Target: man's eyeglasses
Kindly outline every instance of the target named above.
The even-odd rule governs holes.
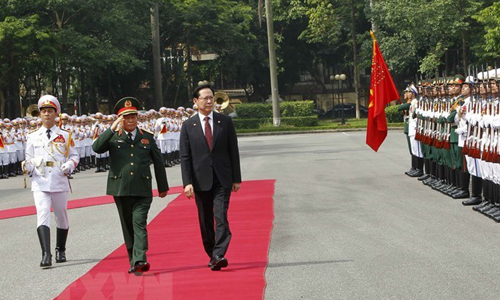
[[[214,98],[213,96],[208,96],[206,97],[200,97],[197,99],[204,101],[212,100],[213,102]]]

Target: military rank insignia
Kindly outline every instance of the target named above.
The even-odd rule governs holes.
[[[142,140],[141,138],[141,143],[147,145],[149,144],[149,140],[145,138],[143,138]]]
[[[66,142],[63,136],[61,135],[59,135],[55,140],[54,138],[53,142],[58,143],[64,143]]]

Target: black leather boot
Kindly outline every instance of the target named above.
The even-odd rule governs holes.
[[[5,166],[1,165],[3,166],[0,166],[0,179],[4,179],[8,178],[8,174],[7,176],[5,169]]]
[[[419,177],[419,178],[424,175],[424,162],[423,158],[420,158],[415,156],[416,170],[416,172],[410,177]]]
[[[9,176],[11,177],[15,177],[17,176],[15,172],[15,167],[13,163],[12,163],[10,164],[9,165]]]
[[[17,170],[17,175],[23,175],[22,166],[21,168],[21,163],[19,160],[16,164]]]
[[[462,204],[466,206],[475,205],[481,204],[482,200],[481,192],[482,190],[482,179],[478,177],[474,176],[472,176],[472,194],[470,199],[466,201],[463,201]],[[480,207],[474,207],[473,209],[475,210]]]
[[[484,214],[486,212],[490,210],[494,207],[494,204],[489,196],[488,189],[490,181],[482,179],[482,192],[483,202],[487,202],[488,204],[482,207],[478,208],[475,207],[474,209],[479,212]]]
[[[65,255],[66,247],[66,243],[69,230],[70,229],[63,229],[57,228],[57,232],[56,249],[56,259],[55,257],[56,263],[59,263],[66,262],[66,253]]]
[[[166,166],[168,167],[172,167],[173,166],[172,159],[172,153],[171,152],[169,153],[166,154],[167,159],[166,157],[167,162]]]
[[[405,174],[411,177],[412,174],[416,172],[415,156],[413,155],[411,155],[411,167],[407,172],[406,170]]]
[[[458,177],[459,191],[451,196],[455,199],[461,199],[468,198],[470,197],[469,190],[470,176],[468,172],[464,172],[459,170],[457,170]]]
[[[425,180],[429,178],[430,176],[430,160],[424,158],[423,161],[423,165],[425,172],[425,174],[417,179],[420,181]]]
[[[42,225],[37,228],[37,231],[40,243],[42,250],[42,259],[40,263],[40,267],[48,267],[52,266],[52,260],[51,262],[52,256],[50,250],[50,228],[44,225]]]

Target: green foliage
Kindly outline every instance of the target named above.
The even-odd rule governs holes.
[[[420,71],[429,76],[434,76],[436,71],[443,63],[446,52],[452,49],[462,49],[463,32],[468,39],[473,27],[472,17],[489,1],[471,0],[458,1],[454,0],[436,0],[432,1],[422,0],[409,1],[391,0],[384,1],[374,1],[373,17],[380,30],[376,33],[387,63],[391,67],[395,74],[402,73],[416,65],[419,66]],[[415,73],[415,68],[410,72]]]
[[[281,115],[284,117],[292,117],[307,116],[311,116],[315,113],[313,112],[314,106],[314,102],[312,101],[284,101],[286,102],[281,102],[279,106],[280,108]]]
[[[237,111],[238,119],[247,119],[264,118],[268,118],[272,117],[272,105],[270,104],[256,103],[246,103],[238,105],[236,111]]]
[[[281,116],[286,117],[294,117],[311,116],[314,114],[313,111],[314,105],[313,101],[284,101],[279,104]],[[238,118],[244,118],[248,119],[259,118],[272,118],[272,104],[252,103],[245,103],[237,106],[237,110]]]
[[[265,118],[243,119],[236,118],[232,120],[236,129],[254,129],[258,128],[262,126],[267,126],[273,123],[273,118]],[[318,125],[318,120],[317,116],[305,116],[303,117],[284,117],[280,118],[281,122],[281,125],[284,125],[296,127],[310,127]]]
[[[484,37],[485,43],[484,49],[485,51],[484,56],[491,58],[496,58],[500,57],[500,2],[497,1],[491,6],[484,9],[474,16],[474,18],[484,25],[484,29],[486,33]]]
[[[398,105],[390,105],[392,106],[388,106],[385,108],[385,112],[388,124],[389,123],[399,123],[403,122],[404,114],[404,112],[402,111],[398,111]]]

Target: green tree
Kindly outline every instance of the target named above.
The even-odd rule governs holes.
[[[500,2],[495,2],[494,4],[484,9],[474,16],[474,20],[475,19],[484,25],[484,43],[482,49],[478,49],[478,52],[481,57],[488,58],[496,58],[500,57]]]

